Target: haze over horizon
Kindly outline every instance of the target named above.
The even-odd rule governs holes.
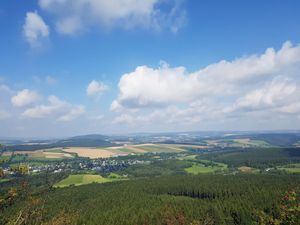
[[[298,130],[300,126],[300,42],[299,15],[300,2],[295,0],[282,1],[278,0],[227,1],[147,0],[117,0],[110,2],[104,0],[92,1],[29,0],[25,1],[10,0],[0,2],[0,137],[67,137],[83,134],[117,134],[148,132],[217,131],[228,130],[237,131]]]

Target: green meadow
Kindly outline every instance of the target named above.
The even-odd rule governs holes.
[[[125,180],[124,178],[116,174],[110,174],[107,178],[99,175],[91,174],[73,174],[55,184],[54,187],[58,187],[62,188],[63,187],[67,187],[71,185],[75,185],[76,186],[94,183],[104,183],[116,181]]]
[[[278,168],[278,169],[283,170],[290,173],[300,173],[300,163],[295,163],[297,164],[289,164],[285,166],[279,167]]]

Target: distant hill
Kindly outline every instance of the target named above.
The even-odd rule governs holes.
[[[272,145],[282,147],[291,147],[295,145],[296,143],[300,142],[300,133],[260,133],[256,134],[238,135],[235,135],[224,137],[229,139],[236,138],[248,138],[252,140],[261,140],[266,142]]]
[[[73,137],[59,140],[51,141],[52,140],[46,141],[44,141],[40,143],[32,142],[34,141],[21,144],[7,146],[7,150],[13,150],[11,151],[20,150],[29,151],[42,149],[60,147],[108,147],[115,146],[115,144],[110,141],[109,140],[107,136],[92,134],[93,135],[89,135],[77,136]]]

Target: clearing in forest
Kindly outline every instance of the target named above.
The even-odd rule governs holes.
[[[105,178],[99,175],[87,174],[77,174],[75,175],[69,175],[68,177],[54,185],[54,187],[66,187],[72,185],[78,186],[81,185],[93,183],[101,183],[112,182],[113,180],[114,179]]]

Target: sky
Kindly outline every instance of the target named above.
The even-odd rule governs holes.
[[[82,134],[119,134],[144,132],[197,131],[234,130],[240,131],[251,130],[300,130],[300,1],[296,0],[198,0],[25,0],[1,0],[0,8],[0,137],[64,137]]]

